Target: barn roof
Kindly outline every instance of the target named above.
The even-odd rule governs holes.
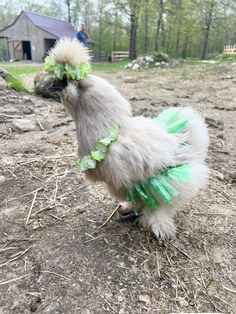
[[[25,13],[34,25],[57,37],[74,37],[76,36],[76,32],[71,24],[65,21],[61,20],[51,17],[46,16],[36,13],[30,12],[26,12],[25,10],[24,14]]]
[[[76,32],[72,25],[68,22],[51,17],[32,12],[22,11],[20,14],[13,23],[0,31],[0,32],[14,25],[19,18],[22,14],[25,14],[35,26],[49,33],[57,38],[62,37],[74,37],[76,36]]]

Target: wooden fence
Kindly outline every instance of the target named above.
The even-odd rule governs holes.
[[[112,51],[111,54],[111,62],[116,61],[122,60],[124,59],[128,59],[129,57],[129,52],[127,51]]]
[[[236,45],[228,45],[224,46],[223,54],[230,55],[236,55]]]

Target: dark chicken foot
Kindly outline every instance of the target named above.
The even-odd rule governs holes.
[[[138,214],[133,211],[129,212],[120,214],[122,213],[119,213],[119,219],[122,221],[135,221],[139,216],[139,214]]]

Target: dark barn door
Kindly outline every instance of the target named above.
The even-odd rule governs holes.
[[[22,41],[23,56],[24,60],[32,60],[31,50],[31,46],[30,41]]]
[[[44,42],[44,54],[43,58],[44,58],[48,55],[48,51],[55,45],[56,41],[56,39],[46,39],[45,37]]]

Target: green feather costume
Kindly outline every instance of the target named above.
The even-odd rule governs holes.
[[[175,181],[187,181],[190,175],[191,168],[189,164],[185,163],[186,164],[180,164],[166,169],[143,181],[135,182],[127,191],[127,200],[133,203],[134,211],[139,212],[138,208],[142,208],[148,211],[152,212],[163,202],[167,204],[172,204],[175,197],[178,197],[179,192],[171,185],[170,180]],[[100,162],[105,158],[111,144],[116,141],[119,135],[119,131],[118,126],[114,125],[108,128],[110,135],[107,137],[97,141],[92,152],[88,155],[78,159],[76,163],[81,172],[89,169],[94,169],[99,161]],[[174,109],[172,108],[163,110],[159,115],[153,118],[156,121],[170,133],[179,133],[186,125],[188,123],[188,119],[179,116],[180,110],[179,108]]]

